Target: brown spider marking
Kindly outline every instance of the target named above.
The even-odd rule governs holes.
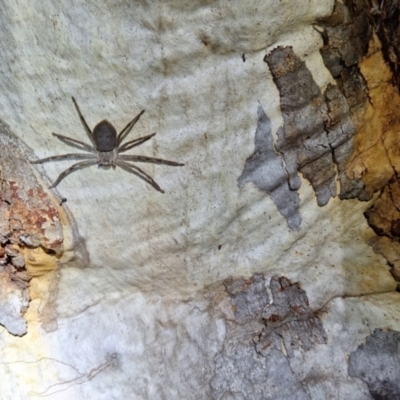
[[[48,157],[31,162],[31,164],[37,164],[57,160],[73,159],[78,160],[82,159],[85,160],[74,164],[59,175],[57,179],[49,188],[55,188],[66,176],[79,169],[88,167],[97,164],[101,166],[114,168],[118,166],[142,179],[147,183],[163,194],[164,192],[151,176],[140,168],[133,164],[133,162],[139,162],[161,164],[173,166],[184,166],[184,164],[172,161],[156,158],[144,156],[125,154],[120,154],[142,144],[152,138],[156,133],[135,139],[122,143],[144,112],[143,110],[131,121],[125,126],[119,134],[111,123],[106,120],[99,122],[92,131],[86,122],[74,97],[71,97],[86,132],[92,144],[90,145],[72,138],[56,133],[51,134],[67,144],[80,150],[86,151],[90,154],[84,153],[72,153]]]

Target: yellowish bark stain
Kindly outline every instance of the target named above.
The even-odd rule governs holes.
[[[353,153],[349,160],[346,170],[349,178],[361,178],[369,190],[376,192],[384,186],[394,174],[394,169],[400,172],[400,148],[399,144],[400,126],[400,96],[397,88],[391,84],[392,74],[389,67],[384,61],[378,38],[374,35],[371,41],[368,54],[363,59],[359,65],[360,70],[367,83],[370,101],[366,106],[357,116],[357,133],[355,137]]]

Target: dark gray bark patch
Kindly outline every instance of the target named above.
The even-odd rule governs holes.
[[[289,357],[293,356],[295,350],[309,351],[317,343],[321,344],[326,343],[326,334],[318,315],[310,309],[306,292],[302,289],[298,283],[291,283],[290,280],[284,277],[272,277],[270,284],[273,299],[273,303],[265,308],[261,316],[265,322],[265,327],[258,340],[256,348],[262,354],[268,354],[272,346],[276,346],[283,339],[286,351]]]
[[[324,96],[327,106],[327,118],[325,121],[325,128],[328,133],[328,139],[333,152],[333,160],[337,167],[338,176],[340,184],[340,193],[339,197],[342,199],[359,197],[360,200],[367,200],[369,196],[363,196],[364,183],[360,180],[352,180],[347,176],[346,169],[346,164],[353,151],[353,142],[356,131],[350,116],[350,111],[349,106],[344,96],[336,85],[329,84],[324,92]]]
[[[213,398],[218,399],[310,399],[302,383],[290,368],[290,361],[294,348],[304,352],[311,349],[316,343],[326,343],[326,335],[318,316],[309,307],[306,292],[300,288],[298,283],[291,283],[286,277],[272,277],[269,283],[263,274],[257,274],[247,279],[228,279],[224,283],[231,300],[233,315],[226,320],[227,332],[223,350],[216,356],[214,374],[211,383]],[[286,353],[282,353],[282,343],[286,349]],[[268,296],[268,285],[273,298]]]
[[[335,78],[340,78],[343,71],[356,65],[367,52],[369,43],[372,33],[371,27],[368,19],[368,15],[364,0],[348,0],[341,2],[336,0],[332,14],[327,17],[321,18],[318,22],[323,29],[321,33],[324,41],[324,46],[321,51],[322,56],[325,64]]]
[[[336,1],[332,15],[317,21],[321,25],[317,29],[321,34],[324,44],[320,52],[325,65],[335,80],[339,90],[343,96],[348,106],[348,110],[342,109],[341,117],[346,140],[335,149],[334,156],[339,169],[339,177],[341,185],[340,199],[358,198],[363,201],[369,200],[373,194],[367,190],[361,179],[350,180],[344,173],[344,167],[345,163],[353,151],[353,138],[356,132],[351,132],[349,124],[353,117],[353,122],[357,125],[358,114],[364,110],[365,104],[369,101],[367,85],[364,78],[358,68],[358,64],[367,53],[369,43],[372,33],[364,0],[356,0],[343,2]],[[325,93],[328,106],[332,99],[330,94]],[[338,98],[335,92],[334,97]],[[327,129],[331,131],[333,127]]]
[[[371,22],[374,27],[377,34],[382,45],[382,52],[386,61],[389,65],[393,74],[393,82],[400,90],[400,71],[399,67],[400,63],[400,49],[398,45],[400,28],[400,14],[399,1],[396,0],[376,2],[372,0],[367,0],[367,13]]]
[[[377,328],[367,339],[365,344],[361,345],[356,351],[350,354],[349,363],[349,375],[355,377],[362,379],[368,385],[370,393],[374,399],[385,400],[400,400],[400,332],[392,331],[383,331]]]
[[[255,274],[254,276],[248,279],[243,279],[239,278],[235,279],[229,279],[224,282],[226,288],[232,299],[232,301],[235,307],[235,320],[240,323],[245,323],[255,318],[259,318],[265,306],[269,303],[269,299],[263,274]]]
[[[347,69],[341,70],[341,74],[349,78],[340,80],[341,86],[328,85],[327,89],[322,93],[304,62],[297,57],[291,47],[278,47],[269,54],[265,56],[264,60],[268,65],[280,93],[280,101],[284,124],[278,131],[277,151],[282,154],[289,179],[289,187],[293,190],[299,190],[301,183],[298,172],[302,173],[305,178],[310,182],[316,194],[318,205],[322,206],[327,204],[331,197],[336,197],[336,178],[340,184],[340,198],[344,199],[357,197],[361,200],[368,200],[370,195],[364,191],[365,186],[362,180],[349,178],[346,172],[346,164],[353,151],[353,143],[356,132],[351,116],[351,107],[346,96],[352,99],[356,104],[360,104],[360,95],[364,105],[365,91],[365,83],[357,81],[363,77]]]
[[[212,394],[214,399],[228,399],[237,398],[257,400],[274,400],[278,399],[309,400],[310,398],[304,390],[291,369],[288,360],[280,351],[273,349],[266,358],[257,353],[253,348],[240,344],[236,347],[229,350],[216,357],[215,368],[216,373],[211,382]]]
[[[281,158],[275,151],[272,135],[271,122],[260,105],[258,111],[258,123],[255,135],[255,151],[253,155],[247,159],[242,175],[239,177],[238,182],[239,187],[243,187],[246,182],[251,182],[261,190],[266,191],[271,197],[282,216],[286,218],[289,228],[296,230],[300,228],[301,220],[299,212],[299,206],[300,200],[297,192],[290,190],[288,182],[288,177]]]

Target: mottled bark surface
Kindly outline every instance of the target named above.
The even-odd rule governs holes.
[[[390,266],[392,274],[396,281],[400,282],[400,179],[394,176],[382,190],[378,198],[374,203],[365,213],[368,223],[378,236],[370,241],[370,243],[376,252],[383,255],[387,259]]]
[[[20,335],[26,334],[26,323],[23,316],[27,309],[30,298],[29,287],[29,282],[33,276],[40,276],[56,268],[55,256],[60,256],[63,250],[63,233],[59,215],[52,201],[44,191],[37,181],[29,164],[26,159],[32,156],[23,144],[11,133],[6,125],[0,122],[0,266],[0,324],[6,327],[11,334]],[[42,262],[47,257],[55,261],[48,264]]]
[[[351,112],[356,112],[364,107],[368,99],[368,90],[364,78],[359,70],[358,64],[367,53],[372,31],[369,22],[364,0],[347,0],[343,2],[336,1],[332,15],[326,18],[319,20],[318,23],[322,29],[322,37],[324,41],[324,45],[320,51],[325,64],[327,68],[335,79],[338,86],[348,102]]]
[[[356,197],[366,198],[362,193],[364,184],[358,179],[350,180],[345,171],[345,166],[353,148],[353,139],[356,132],[349,114],[349,106],[345,97],[335,85],[329,85],[323,94],[305,64],[289,47],[275,49],[265,57],[280,93],[280,103],[284,121],[284,126],[278,131],[277,151],[282,154],[289,180],[291,190],[298,190],[301,183],[298,172],[302,173],[310,182],[316,193],[318,204],[322,206],[327,204],[329,199],[336,196],[336,165],[338,169],[341,198]]]
[[[339,115],[344,115],[354,124],[353,135],[348,128],[348,137],[355,136],[354,145],[349,147],[350,141],[345,142],[337,148],[335,157],[338,161],[338,168],[341,178],[341,186],[346,188],[340,198],[358,197],[361,201],[369,199],[374,192],[381,192],[376,201],[365,213],[369,224],[379,237],[369,241],[376,252],[383,255],[388,261],[395,280],[400,281],[400,247],[399,243],[400,227],[400,205],[397,199],[400,193],[398,177],[400,170],[398,136],[400,124],[398,111],[400,103],[398,91],[392,84],[398,85],[397,41],[399,20],[398,6],[396,2],[348,1],[341,3],[336,1],[332,15],[319,21],[324,45],[321,52],[324,62],[334,78],[341,93],[347,100],[348,108],[340,110]],[[354,187],[352,183],[364,181],[365,187]],[[372,35],[375,30],[382,43],[381,45]],[[337,94],[332,94],[327,96],[334,99]],[[336,109],[333,100],[331,109]],[[350,182],[348,176],[354,178]]]
[[[324,43],[320,51],[325,65],[335,79],[337,86],[334,90],[335,94],[328,88],[325,95],[330,112],[336,114],[333,120],[340,121],[344,128],[341,135],[344,140],[336,148],[334,144],[334,158],[338,168],[341,187],[340,198],[344,199],[355,198],[362,200],[369,200],[372,195],[372,191],[364,185],[362,180],[353,176],[349,179],[350,174],[345,169],[354,148],[353,143],[354,137],[359,126],[358,121],[368,101],[368,89],[364,78],[359,69],[358,64],[367,53],[372,32],[363,0],[350,1],[342,2],[336,1],[332,15],[318,21]],[[337,108],[333,98],[340,99],[339,90],[343,97],[342,104]],[[333,127],[328,123],[328,131],[335,136],[332,131],[341,127]]]
[[[327,113],[325,101],[319,88],[305,64],[293,51],[290,47],[283,48],[279,47],[266,56],[265,60],[269,67],[280,94],[280,104],[285,126],[278,133],[277,149],[283,156],[289,179],[289,184],[292,190],[299,190],[301,183],[298,172],[302,173],[311,184],[316,194],[319,206],[326,205],[330,198],[336,196],[335,170],[327,134],[324,128],[324,117]]]
[[[390,0],[380,1],[366,0],[367,10],[371,23],[375,30],[382,44],[382,50],[385,60],[389,65],[393,74],[393,83],[400,89],[400,7],[399,9],[400,2],[397,0]]]
[[[349,108],[349,104],[344,96],[341,92],[338,86],[329,84],[324,92],[324,96],[327,108],[327,117],[324,122],[332,152],[333,160],[336,165],[340,187],[340,192],[339,196],[341,199],[358,198],[365,201],[369,196],[364,189],[364,182],[360,179],[350,179],[347,174],[346,167],[349,157],[353,151],[353,143],[356,130],[350,116]]]
[[[291,283],[286,277],[272,277],[270,283],[270,287],[273,299],[273,303],[268,307],[263,310],[262,317],[265,322],[265,326],[257,344],[257,350],[262,354],[268,354],[269,350],[273,345],[278,346],[282,338],[288,357],[293,357],[295,350],[309,351],[317,342],[321,344],[326,343],[326,335],[319,316],[310,309],[306,292],[302,289],[298,283]]]
[[[350,354],[349,361],[349,375],[356,377],[366,382],[373,398],[379,400],[385,399],[390,400],[396,400],[400,399],[400,382],[399,378],[400,362],[400,332],[388,331],[377,329],[366,339],[366,343],[362,345],[354,352]]]
[[[42,1],[32,7],[6,2],[0,15],[4,51],[0,52],[2,97],[1,115],[40,158],[65,152],[64,144],[50,139],[52,130],[81,140],[82,127],[71,108],[70,97],[77,95],[90,125],[107,117],[121,130],[134,112],[145,108],[147,117],[135,126],[137,137],[156,131],[156,137],[139,151],[143,155],[183,160],[185,167],[178,169],[148,166],[155,179],[165,183],[165,195],[147,189],[143,182],[120,170],[86,169],[65,179],[53,192],[63,194],[53,203],[61,218],[63,209],[69,207],[90,254],[88,268],[81,269],[65,223],[63,262],[69,252],[72,266],[53,273],[60,276],[54,294],[44,282],[38,256],[58,260],[50,250],[18,245],[32,277],[29,286],[32,301],[24,316],[28,321],[28,333],[18,339],[1,328],[1,397],[14,400],[42,397],[107,400],[114,398],[220,400],[252,398],[291,399],[296,398],[370,400],[367,382],[348,375],[348,357],[376,327],[400,332],[398,314],[400,300],[384,260],[365,243],[373,234],[362,215],[367,205],[356,200],[340,201],[337,196],[365,198],[380,190],[392,177],[398,159],[397,94],[389,88],[385,67],[373,56],[358,57],[357,48],[369,45],[367,36],[358,42],[342,34],[338,40],[347,50],[336,65],[340,83],[333,80],[320,57],[321,38],[311,26],[332,11],[334,1],[251,1],[100,2]],[[279,88],[263,57],[278,46],[292,46],[293,59],[278,59],[273,73],[283,82]],[[343,25],[355,36],[363,32],[362,10],[345,1],[349,17]],[[56,162],[33,168],[45,182],[52,182],[69,165]],[[50,335],[43,330],[43,304],[53,304],[55,319]],[[21,199],[24,195],[23,177],[6,177]],[[18,255],[9,254],[6,263],[21,265]],[[35,238],[24,225],[26,235],[16,240]],[[32,197],[41,196],[32,180]],[[238,189],[238,178],[249,183]],[[294,82],[283,80],[292,72]],[[69,202],[57,206],[64,196]],[[360,22],[350,29],[353,18]],[[295,189],[300,177],[304,185]]]
[[[290,399],[310,399],[300,379],[290,367],[290,359],[293,355],[294,350],[308,351],[318,343],[326,343],[326,335],[319,317],[309,309],[307,295],[297,282],[293,284],[285,277],[273,277],[269,280],[260,273],[248,279],[231,279],[224,282],[231,299],[234,319],[227,321],[228,328],[223,351],[215,358],[215,374],[211,382],[214,398]]]

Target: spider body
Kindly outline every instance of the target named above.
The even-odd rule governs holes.
[[[109,152],[115,149],[117,142],[117,132],[113,125],[107,120],[103,120],[94,127],[93,132],[93,139],[95,143],[97,151],[102,152]]]
[[[94,127],[93,132],[93,140],[95,144],[96,149],[98,153],[98,166],[111,166],[115,169],[118,156],[116,147],[117,145],[117,132],[113,125],[107,120],[103,120]]]
[[[60,174],[51,187],[57,186],[59,182],[68,175],[76,170],[97,164],[104,167],[114,167],[119,166],[125,170],[136,175],[157,190],[164,193],[157,183],[143,170],[132,163],[139,162],[161,164],[173,166],[183,166],[184,164],[157,158],[127,154],[121,154],[147,141],[153,137],[155,133],[122,143],[144,112],[143,109],[132,121],[131,120],[119,134],[111,123],[106,120],[99,122],[92,131],[89,127],[84,118],[75,99],[71,97],[83,125],[92,145],[77,140],[66,136],[55,133],[52,134],[67,144],[71,146],[87,152],[88,153],[72,153],[44,158],[39,160],[33,161],[30,163],[35,164],[58,160],[73,159],[78,160],[85,160],[75,164]]]
[[[118,158],[118,154],[115,149],[111,151],[98,151],[98,165],[101,166],[107,167],[111,166],[115,168],[117,164],[116,163]]]

